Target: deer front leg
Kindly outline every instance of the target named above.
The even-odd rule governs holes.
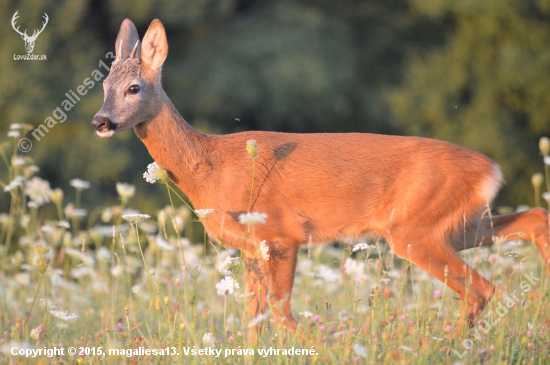
[[[269,270],[267,265],[262,259],[261,255],[258,255],[255,246],[247,245],[242,250],[244,258],[246,271],[244,275],[244,280],[246,287],[246,292],[254,294],[247,300],[247,311],[248,321],[251,322],[256,318],[265,313],[266,309],[266,298],[268,287]],[[252,345],[257,342],[261,333],[261,325],[259,324],[249,328],[249,341]]]
[[[268,260],[270,276],[269,277],[269,304],[276,322],[280,323],[293,334],[295,335],[298,323],[291,313],[291,308],[290,303],[295,273],[299,243],[292,242],[286,245],[276,241],[268,243],[269,249],[269,260]]]

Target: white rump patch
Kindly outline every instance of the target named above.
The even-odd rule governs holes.
[[[483,200],[489,205],[496,195],[500,189],[504,181],[501,170],[498,164],[494,163],[493,162],[492,171],[485,176],[478,188],[478,193]]]

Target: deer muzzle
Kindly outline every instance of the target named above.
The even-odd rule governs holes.
[[[93,120],[92,122],[92,126],[96,129],[97,133],[102,137],[108,137],[113,135],[111,134],[114,134],[116,128],[116,124],[113,123],[108,117],[96,115]]]

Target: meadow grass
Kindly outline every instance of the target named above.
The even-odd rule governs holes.
[[[116,186],[122,202],[118,205],[105,208],[80,207],[80,195],[86,193],[87,183],[78,179],[71,183],[77,191],[75,202],[64,202],[61,189],[51,190],[47,182],[39,178],[30,158],[17,155],[15,147],[4,145],[2,149],[8,180],[2,183],[4,195],[10,198],[10,210],[0,214],[0,297],[0,363],[5,364],[33,363],[50,364],[72,363],[85,364],[177,364],[181,363],[308,364],[312,363],[495,364],[524,363],[546,364],[550,359],[550,323],[547,274],[536,247],[531,242],[509,242],[496,247],[473,249],[461,254],[468,263],[495,284],[496,292],[474,329],[461,328],[462,303],[454,292],[407,260],[396,257],[382,240],[350,241],[324,245],[304,246],[300,252],[292,298],[292,309],[304,332],[303,339],[291,334],[265,316],[246,319],[245,308],[248,296],[242,278],[244,270],[239,251],[228,249],[204,236],[203,242],[191,242],[192,232],[200,229],[201,219],[208,219],[208,211],[193,211],[180,200],[180,193],[166,185],[173,205],[161,208],[152,218],[130,209],[135,189],[129,185]],[[64,354],[51,357],[14,356],[13,351],[64,348]],[[257,343],[249,343],[247,335],[250,323],[259,323],[263,330]],[[39,214],[44,204],[55,204],[57,214],[51,217]],[[165,351],[162,355],[145,354],[145,349]],[[76,349],[76,355],[67,354],[70,347]],[[88,212],[99,211],[93,217]]]

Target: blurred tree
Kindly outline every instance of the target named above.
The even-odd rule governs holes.
[[[388,94],[388,100],[398,124],[412,134],[433,137],[457,143],[482,152],[494,159],[501,165],[510,187],[504,190],[503,199],[510,203],[533,203],[530,174],[543,168],[536,144],[540,136],[550,134],[550,80],[547,76],[550,68],[550,0],[459,1],[443,0],[410,0],[415,10],[449,29],[446,44],[427,52],[412,52],[407,68],[405,82]]]

